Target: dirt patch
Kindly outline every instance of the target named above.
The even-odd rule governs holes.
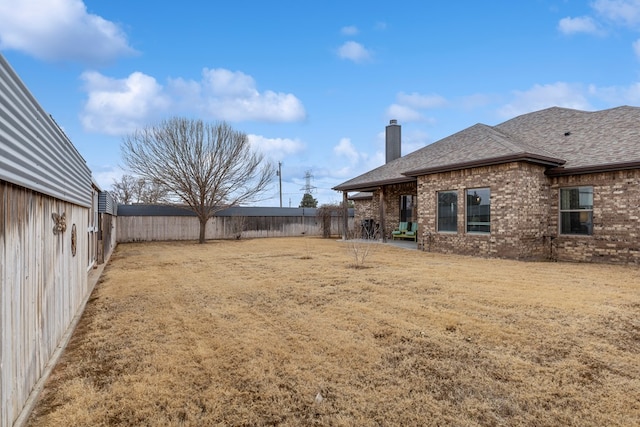
[[[362,264],[368,268],[354,268],[353,248],[340,241],[311,238],[288,238],[196,243],[144,243],[119,245],[92,296],[73,338],[46,386],[28,424],[34,426],[68,425],[81,426],[325,425],[340,426],[446,425],[625,426],[640,425],[640,270],[636,267],[554,263],[533,263],[439,255],[376,244]]]

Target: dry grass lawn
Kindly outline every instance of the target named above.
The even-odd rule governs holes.
[[[356,269],[349,244],[331,239],[290,238],[228,241],[120,244],[95,290],[71,342],[49,380],[28,423],[32,426],[265,426],[640,426],[640,269],[636,267],[555,263],[530,263],[434,254],[375,244],[363,267]]]

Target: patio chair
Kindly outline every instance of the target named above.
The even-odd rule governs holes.
[[[392,231],[392,239],[395,239],[396,237],[401,238],[403,237],[408,228],[408,222],[400,222],[397,229]]]
[[[416,222],[411,222],[410,225],[407,230],[402,237],[411,239],[417,242],[417,235],[418,223]]]

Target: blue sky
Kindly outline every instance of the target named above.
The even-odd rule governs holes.
[[[45,110],[60,124],[86,161],[99,185],[106,190],[124,173],[119,151],[123,135],[173,116],[194,117],[214,122],[223,120],[249,135],[252,145],[276,163],[282,161],[283,205],[297,207],[303,196],[306,170],[313,176],[314,196],[322,203],[338,202],[342,196],[330,188],[384,163],[384,127],[394,118],[402,127],[403,155],[477,123],[494,125],[518,115],[552,106],[596,110],[623,105],[640,105],[640,0],[414,1],[221,1],[198,0],[141,2],[125,0],[0,0],[0,50]],[[279,206],[277,178],[261,206]]]

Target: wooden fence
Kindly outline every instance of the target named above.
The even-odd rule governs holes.
[[[68,336],[90,293],[87,269],[95,263],[97,204],[94,199],[99,189],[92,185],[91,174],[84,160],[50,115],[42,108],[0,53],[0,184],[0,427],[21,423],[38,387],[44,380],[64,338]]]
[[[323,236],[323,221],[318,215],[317,210],[312,208],[271,208],[237,207],[220,212],[207,223],[205,239],[261,238],[268,237],[289,237],[310,235],[315,236]],[[177,240],[197,240],[199,235],[199,221],[190,211],[168,206],[136,205],[118,205],[117,230],[117,242],[150,241]],[[330,217],[329,226],[331,235],[342,235],[343,219],[338,212]],[[353,226],[353,210],[349,210],[349,227]]]
[[[50,359],[75,316],[79,314],[90,292],[87,276],[87,227],[88,209],[44,195],[0,180],[0,269],[0,361],[1,365],[0,386],[0,401],[2,409],[0,426],[11,426],[21,411],[34,386],[42,376]],[[53,214],[61,215],[65,214],[66,229],[57,229]],[[76,234],[75,243],[73,237],[74,229]]]

